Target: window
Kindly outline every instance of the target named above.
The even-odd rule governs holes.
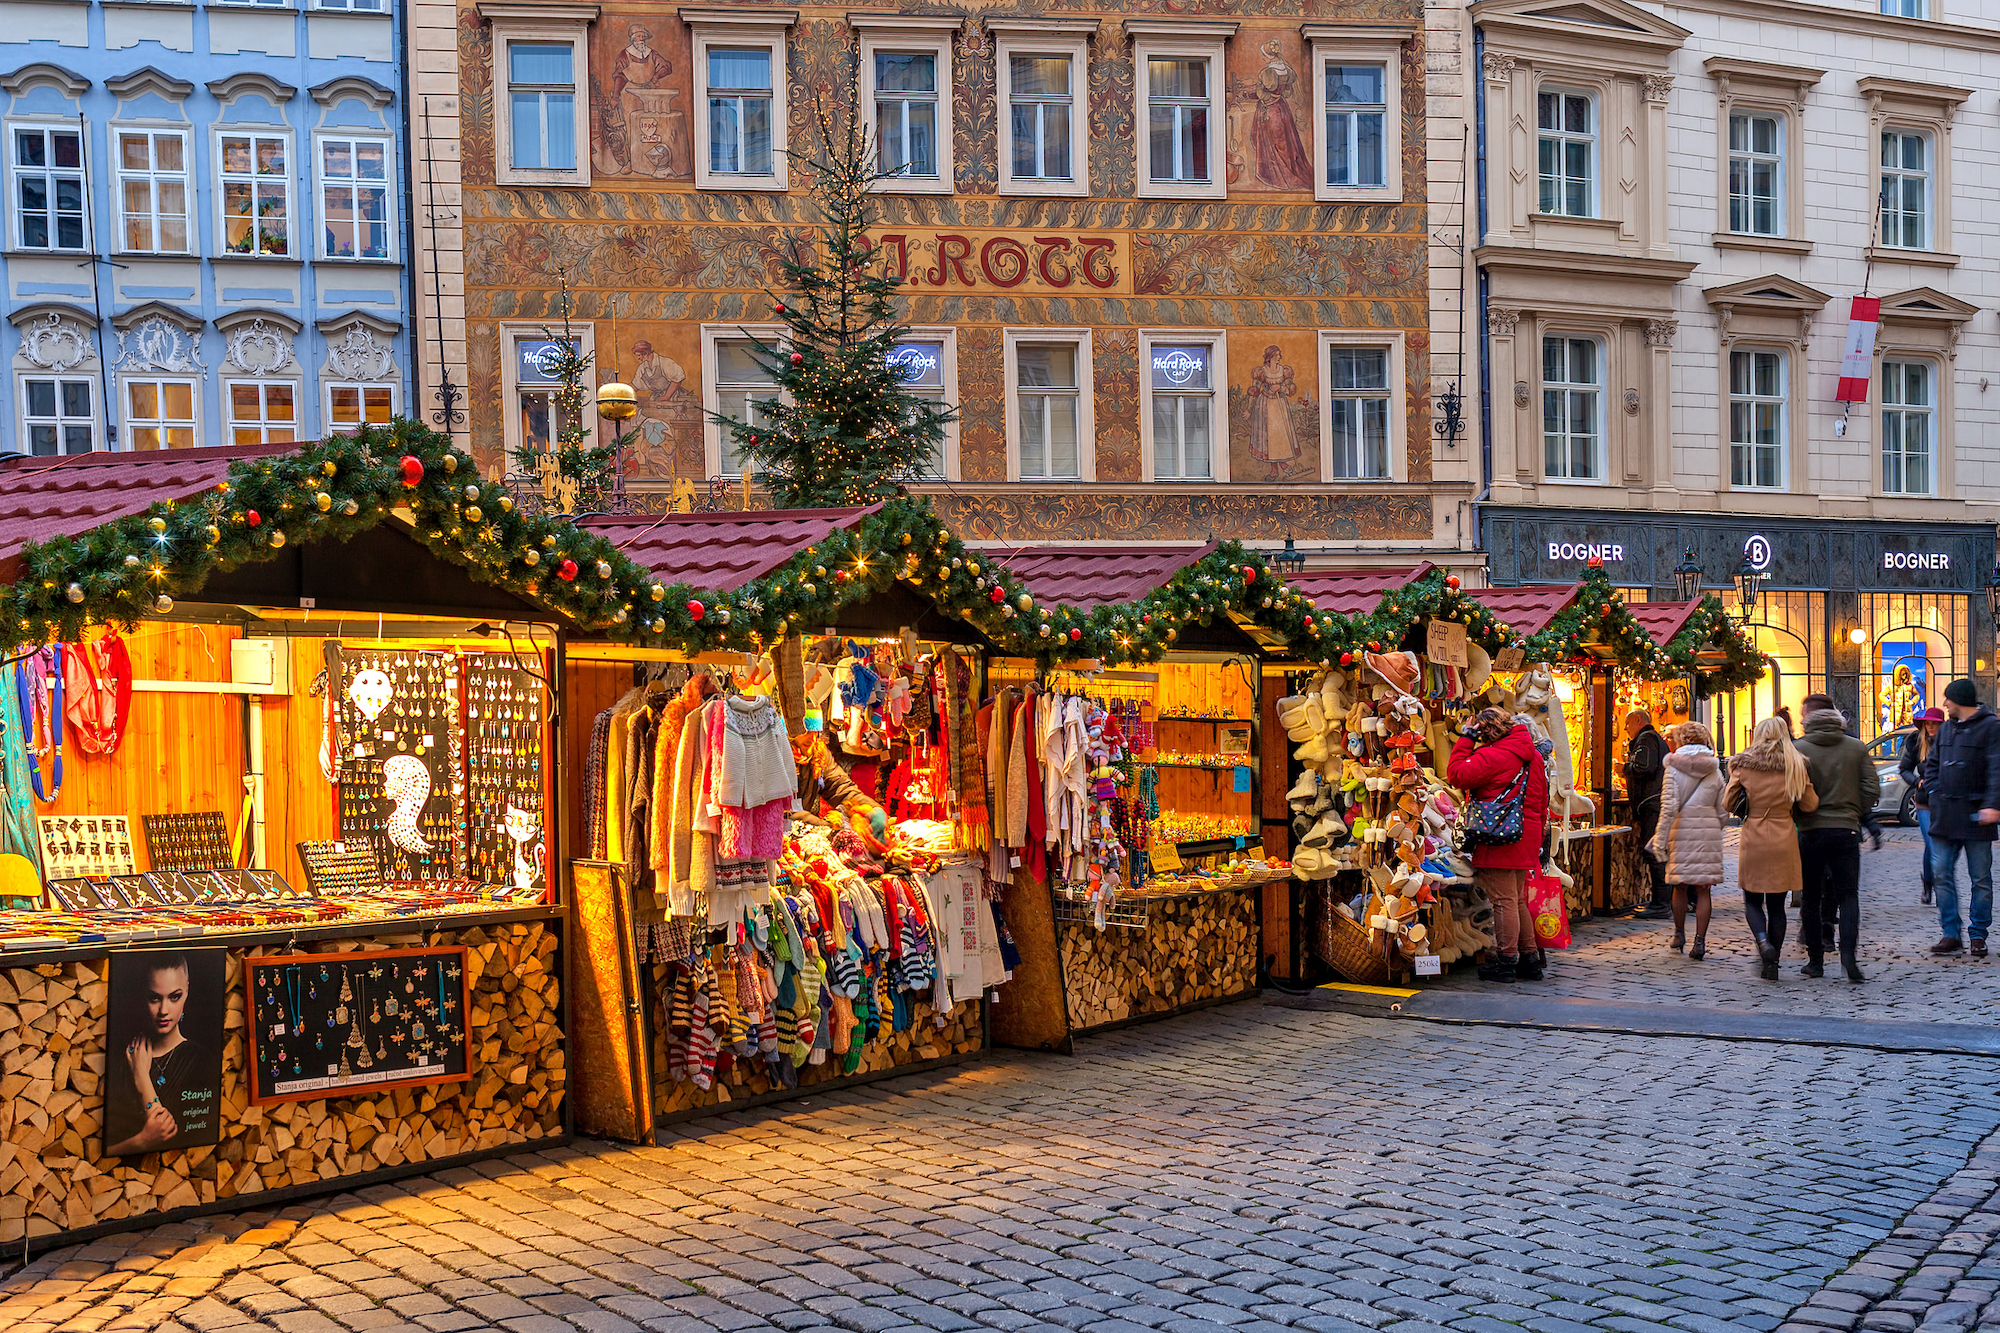
[[[1390,475],[1390,417],[1388,352],[1383,348],[1338,347],[1331,349],[1327,395],[1331,427],[1329,444],[1332,477],[1336,479],[1387,479]]]
[[[386,139],[323,138],[318,143],[325,258],[384,259],[390,258],[390,147]]]
[[[1148,410],[1153,481],[1207,481],[1215,479],[1214,346],[1207,344],[1161,342],[1150,342],[1145,360],[1149,402]]]
[[[1784,166],[1783,162],[1784,122],[1777,116],[1740,113],[1729,116],[1729,230],[1736,233],[1766,236],[1783,235]]]
[[[773,166],[772,103],[772,56],[769,48],[711,48],[707,51],[709,140],[709,172],[715,175],[772,175]]]
[[[679,11],[693,30],[696,112],[696,183],[699,188],[734,190],[784,190],[788,180],[786,124],[786,21],[732,11]]]
[[[1601,451],[1603,374],[1601,346],[1595,339],[1549,335],[1543,339],[1543,424],[1545,444],[1545,477],[1551,481],[1602,481]]]
[[[556,400],[560,387],[559,360],[562,356],[562,343],[542,337],[515,337],[514,358],[516,448],[543,450],[550,448],[568,424]]]
[[[888,357],[889,364],[900,369],[911,394],[944,409],[949,405],[946,395],[947,346],[943,338],[911,338],[894,345]],[[926,457],[914,460],[907,476],[912,481],[932,481],[948,479],[946,438],[941,436],[933,453]]]
[[[287,442],[296,440],[298,386],[290,382],[233,381],[224,386],[229,405],[230,441],[238,445]]]
[[[1002,127],[1000,187],[1003,194],[1084,195],[1088,193],[1086,147],[1087,113],[1080,100],[1087,91],[1086,38],[1067,26],[1052,35],[1045,26],[1033,31],[1003,33],[996,45]],[[1054,25],[1073,21],[1039,20],[1040,25]],[[1151,174],[1141,170],[1141,181]]]
[[[12,128],[16,232],[16,243],[24,249],[82,251],[86,246],[85,201],[82,139],[79,129],[18,125]]]
[[[1926,249],[1930,246],[1930,204],[1931,196],[1930,143],[1928,135],[1890,128],[1881,133],[1881,229],[1882,245],[1899,248]]]
[[[1209,59],[1160,55],[1147,59],[1149,176],[1154,182],[1206,183],[1211,177],[1209,129],[1211,104]]]
[[[519,171],[572,172],[578,166],[577,106],[574,45],[569,42],[511,41],[506,43],[511,155],[511,166]]]
[[[324,10],[359,12],[385,12],[387,8],[387,0],[315,0],[315,7]],[[275,0],[281,4],[284,0]]]
[[[40,456],[89,453],[95,446],[94,381],[84,378],[52,377],[26,377],[22,382],[23,420],[23,443],[27,453]]]
[[[1384,129],[1387,110],[1385,98],[1385,71],[1381,65],[1340,65],[1329,62],[1323,66],[1325,117],[1325,184],[1331,187],[1381,187],[1385,182]]]
[[[227,134],[219,135],[220,171],[224,249],[230,254],[276,256],[290,255],[288,141],[285,135]]]
[[[117,172],[123,249],[130,252],[185,253],[189,250],[189,189],[185,136],[177,131],[117,130]]]
[[[763,405],[778,396],[778,379],[766,363],[757,341],[752,338],[718,339],[715,344],[715,384],[718,414],[755,426],[768,424],[771,414]],[[720,475],[740,476],[747,461],[732,434],[725,428],[720,428]]]
[[[1019,460],[1022,480],[1080,479],[1078,351],[1073,343],[1023,343],[1016,347],[1016,406],[1020,422]]]
[[[1934,482],[1933,454],[1935,401],[1932,366],[1929,362],[1884,360],[1882,365],[1883,489],[1886,493],[1925,495],[1933,494]]]
[[[1538,129],[1539,211],[1545,214],[1579,217],[1595,217],[1595,160],[1596,142],[1595,99],[1589,94],[1551,90],[1538,92]]]
[[[193,447],[196,443],[195,382],[187,379],[123,378],[126,409],[125,418],[129,447],[134,450]]]
[[[934,179],[939,175],[938,135],[938,55],[930,51],[917,52],[877,52],[873,56],[878,169],[885,174]]]
[[[1885,15],[1913,19],[1924,19],[1928,17],[1926,0],[1880,0],[1880,12]]]
[[[334,383],[327,386],[327,407],[326,428],[329,433],[353,434],[365,425],[387,425],[396,411],[394,385]]]
[[[1785,456],[1787,428],[1787,365],[1784,353],[1764,350],[1732,350],[1730,354],[1730,460],[1732,488],[1778,489],[1785,486]]]

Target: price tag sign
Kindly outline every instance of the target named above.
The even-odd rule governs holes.
[[[1522,669],[1524,656],[1523,649],[1510,646],[1501,650],[1494,659],[1494,666],[1496,670],[1513,672]]]
[[[1466,626],[1455,622],[1433,619],[1427,623],[1426,655],[1433,663],[1462,669],[1469,666]]]
[[[1414,959],[1414,970],[1416,976],[1441,976],[1441,958],[1436,955],[1421,955]]]
[[[1248,793],[1251,789],[1251,770],[1246,766],[1233,766],[1233,791],[1237,793]]]
[[[1184,867],[1176,843],[1159,843],[1152,846],[1149,855],[1152,867],[1155,871],[1179,870]]]

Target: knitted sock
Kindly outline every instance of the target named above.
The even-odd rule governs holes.
[[[686,1049],[687,1076],[701,1091],[709,1090],[713,1085],[716,1055],[715,1034],[709,1021],[708,996],[704,993],[695,997],[692,1013],[693,1020]]]
[[[852,1034],[858,1024],[853,1002],[849,998],[836,994],[831,997],[831,1049],[834,1054],[845,1055],[850,1049]]]

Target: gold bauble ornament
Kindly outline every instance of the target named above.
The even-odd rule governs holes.
[[[514,503],[510,496],[502,495],[497,502],[502,514],[511,513]]]
[[[475,525],[483,521],[483,510],[477,505],[468,505],[463,509],[464,520]]]
[[[282,530],[274,529],[270,534],[268,540],[269,546],[274,549],[282,548],[286,543],[287,539],[285,534]]]
[[[204,528],[204,537],[207,543],[211,545],[218,543],[221,535],[219,528],[211,523]]]
[[[324,475],[330,478],[336,475],[337,471],[337,464],[330,460],[323,463],[322,468]]]
[[[532,548],[529,548],[524,551],[522,558],[524,563],[531,567],[536,566],[539,562],[541,558],[539,552]]]
[[[166,529],[166,522],[162,517],[155,516],[147,520],[147,528],[156,535],[163,534]]]
[[[315,495],[315,504],[320,512],[329,512],[332,507],[332,498],[328,493],[320,492]]]
[[[156,612],[163,613],[169,612],[173,609],[174,603],[172,598],[165,594],[159,594],[154,601],[154,608]]]

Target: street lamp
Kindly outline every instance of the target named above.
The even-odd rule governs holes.
[[[1672,570],[1679,601],[1690,601],[1700,595],[1703,572],[1696,560],[1693,547],[1685,549],[1683,561]]]
[[[1754,613],[1759,585],[1765,576],[1757,570],[1746,556],[1733,578],[1738,594],[1740,617],[1747,625]]]
[[[1288,532],[1283,550],[1271,558],[1271,564],[1282,577],[1291,578],[1303,572],[1305,565],[1305,556],[1296,548],[1292,535]],[[2000,575],[2000,568],[1996,568],[1996,575]]]

